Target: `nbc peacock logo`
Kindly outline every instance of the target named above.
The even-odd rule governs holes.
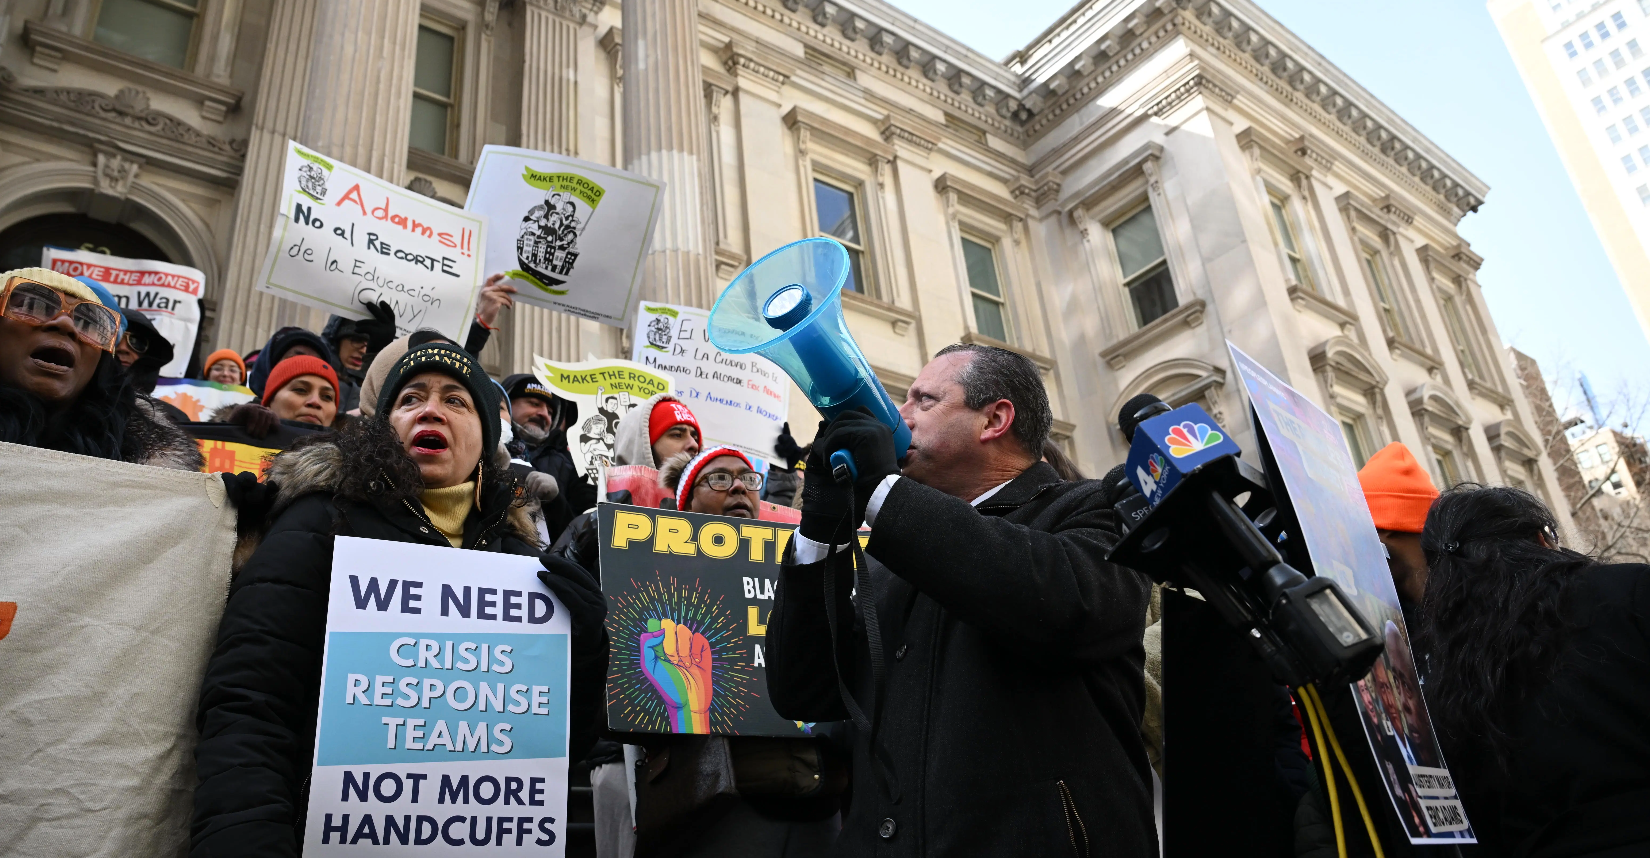
[[[1167,465],[1167,461],[1159,454],[1153,453],[1149,458],[1147,464],[1151,478],[1155,481],[1161,480],[1166,469]]]
[[[1164,441],[1168,444],[1171,456],[1181,458],[1223,441],[1224,435],[1206,424],[1186,421],[1172,428]]]

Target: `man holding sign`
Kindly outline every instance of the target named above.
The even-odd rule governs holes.
[[[393,365],[382,386],[375,417],[357,421],[328,439],[281,454],[273,462],[270,476],[281,488],[261,543],[234,582],[202,689],[192,855],[297,855],[301,837],[313,854],[380,844],[440,851],[459,843],[559,852],[565,828],[565,776],[567,761],[581,758],[599,730],[606,665],[605,602],[594,579],[573,563],[541,553],[511,477],[482,454],[499,445],[499,393],[472,356],[443,342],[412,348]],[[521,562],[469,552],[521,555]]]

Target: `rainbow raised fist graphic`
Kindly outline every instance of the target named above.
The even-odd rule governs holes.
[[[647,632],[639,636],[640,657],[643,671],[665,703],[671,730],[676,733],[708,734],[710,730],[709,712],[714,691],[712,677],[714,663],[711,646],[705,635],[669,618],[647,620]]]
[[[1222,441],[1224,437],[1222,433],[1212,429],[1206,424],[1187,421],[1172,428],[1164,441],[1169,446],[1171,455],[1177,458],[1186,456]]]

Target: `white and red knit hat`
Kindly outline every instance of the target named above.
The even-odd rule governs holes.
[[[677,509],[686,511],[688,498],[700,472],[709,461],[722,456],[733,456],[744,462],[748,468],[756,469],[746,454],[734,448],[726,446],[713,446],[700,452],[683,468],[676,490]]]

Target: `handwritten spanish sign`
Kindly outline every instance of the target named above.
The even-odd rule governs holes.
[[[398,336],[429,327],[461,342],[472,316],[478,284],[484,279],[481,248],[486,240],[486,218],[438,202],[289,142],[279,216],[257,289],[352,319],[370,319],[361,302],[387,302],[395,313]]]
[[[576,468],[581,475],[591,475],[598,469],[612,466],[619,419],[655,394],[672,390],[672,380],[640,364],[622,360],[600,360],[558,364],[534,355],[532,370],[539,382],[561,397],[577,404],[582,418],[576,426],[566,427],[567,440]]]
[[[400,854],[462,854],[470,846],[489,846],[491,854],[563,855],[565,846],[571,627],[564,610],[535,574],[542,566],[535,558],[339,536],[336,540],[304,850],[307,855]]]
[[[644,176],[568,157],[527,149],[490,145],[482,150],[465,209],[489,219],[496,227],[483,245],[488,272],[507,272],[520,287],[518,300],[622,328],[640,285],[641,262],[650,245],[663,200],[663,183]]]
[[[159,371],[163,377],[176,378],[184,376],[193,349],[201,316],[200,300],[204,286],[204,273],[197,269],[156,260],[123,258],[95,252],[46,246],[43,251],[42,266],[72,277],[85,276],[105,286],[123,309],[136,310],[144,315],[174,348],[174,358]]]
[[[710,343],[706,334],[708,311],[699,308],[642,302],[637,312],[633,342],[633,360],[675,380],[676,391],[698,418],[706,441],[732,446],[765,460],[773,458],[775,444],[788,412],[791,381],[778,366],[758,354],[728,355]]]

